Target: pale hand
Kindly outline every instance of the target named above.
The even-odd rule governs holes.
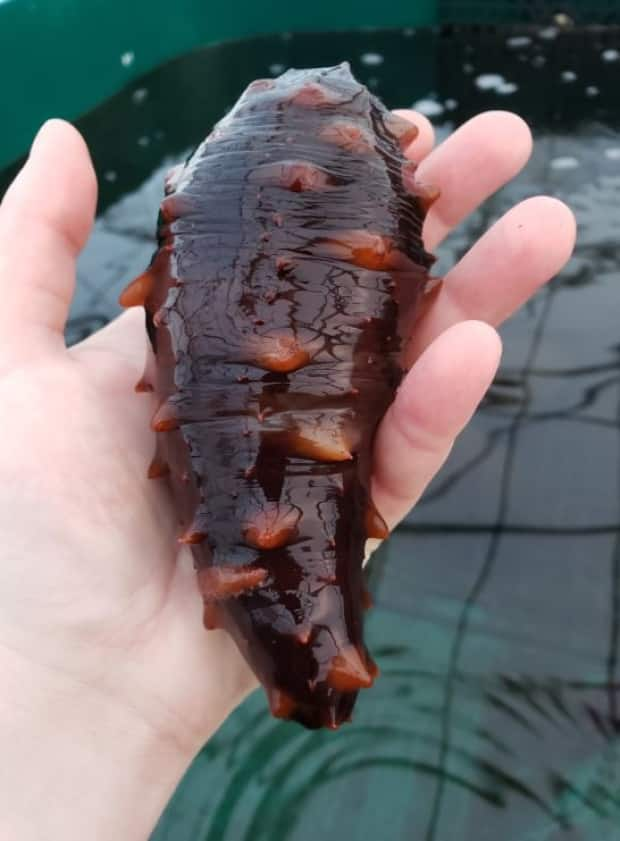
[[[75,261],[90,232],[96,200],[96,181],[85,143],[69,124],[52,120],[38,134],[28,162],[0,204],[0,281],[2,285],[0,383],[2,419],[0,446],[0,672],[3,681],[0,699],[0,837],[18,841],[129,840],[146,838],[193,755],[256,683],[225,633],[202,629],[200,601],[188,553],[177,557],[176,522],[165,483],[145,478],[155,444],[148,424],[155,407],[150,396],[133,393],[143,369],[146,343],[142,312],[129,312],[75,348],[65,348],[63,331],[75,283]],[[564,265],[574,246],[575,226],[571,212],[554,198],[536,197],[517,205],[481,238],[446,277],[441,290],[419,324],[411,348],[412,368],[381,426],[376,443],[373,497],[391,527],[412,507],[439,468],[491,382],[500,358],[500,341],[494,329]],[[521,169],[531,153],[530,133],[519,117],[502,112],[486,113],[470,121],[434,151],[431,126],[421,115],[401,112],[417,123],[421,132],[407,154],[420,162],[418,178],[442,189],[425,225],[425,244],[430,251],[466,216]]]

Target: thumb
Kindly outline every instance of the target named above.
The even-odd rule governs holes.
[[[97,190],[96,178],[86,145],[79,133],[69,124],[60,120],[51,120],[42,127],[34,142],[27,162],[8,190],[0,207],[0,291],[3,303],[0,313],[0,334],[4,338],[0,369],[64,346],[63,333],[75,285],[75,261],[91,230],[95,211]]]

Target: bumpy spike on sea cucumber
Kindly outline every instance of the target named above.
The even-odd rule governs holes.
[[[332,688],[344,692],[349,692],[372,686],[373,678],[360,653],[355,646],[349,645],[332,658],[327,677],[327,683]]]
[[[135,384],[134,391],[137,393],[151,393],[154,389],[153,385],[149,382],[143,377]]]
[[[402,165],[402,174],[403,184],[406,190],[417,198],[426,214],[434,202],[440,197],[440,191],[438,187],[424,184],[416,179],[417,164],[410,160]]]
[[[261,550],[276,549],[288,544],[295,538],[299,521],[302,513],[298,507],[281,503],[265,503],[244,526],[243,535],[245,542],[254,547]]]
[[[297,706],[294,700],[286,693],[280,689],[274,687],[269,693],[269,704],[272,715],[276,718],[289,719]]]
[[[168,475],[170,471],[169,466],[161,457],[155,456],[151,462],[147,474],[149,479],[153,479],[162,478]]]
[[[273,79],[258,79],[250,83],[246,91],[257,92],[261,92],[272,89],[274,88],[276,83]]]
[[[337,185],[337,180],[324,169],[306,161],[281,161],[262,164],[251,172],[248,178],[249,182],[258,183],[265,186],[275,186],[295,192],[316,191],[328,189]]]
[[[394,263],[394,247],[392,238],[364,230],[354,230],[350,231],[339,231],[337,237],[319,240],[319,250],[328,255],[359,267],[374,270],[386,270],[397,267]]]
[[[186,531],[178,538],[178,543],[186,545],[194,545],[201,544],[207,537],[206,533],[193,527],[192,527]]]
[[[203,625],[208,630],[212,630],[223,627],[223,619],[221,611],[217,602],[211,601],[205,601],[203,611]]]
[[[387,129],[398,141],[401,149],[405,150],[419,135],[419,129],[414,123],[403,117],[394,113],[389,113],[384,117],[384,122]]]
[[[295,432],[291,432],[288,439],[292,453],[302,457],[323,462],[340,462],[349,461],[354,458],[341,427],[336,424],[331,426],[327,424],[321,426],[309,424],[302,424]]]
[[[416,182],[416,195],[426,213],[439,198],[440,198],[441,192],[437,186],[424,184],[420,182]]]
[[[162,244],[147,270],[130,282],[119,297],[119,304],[123,307],[128,308],[138,306],[145,306],[148,300],[157,284],[159,278],[160,272],[165,271],[172,248],[171,244]]]
[[[308,82],[293,93],[289,100],[292,104],[304,107],[313,108],[317,108],[333,106],[341,104],[345,101],[345,97],[341,94],[317,82]]]
[[[297,631],[295,633],[295,639],[300,645],[305,646],[309,644],[312,638],[313,633],[313,629],[312,625],[306,624],[298,627]]]
[[[374,147],[373,137],[370,132],[352,121],[336,120],[327,124],[319,133],[319,137],[323,140],[334,145],[356,154],[365,155],[373,151]]]
[[[386,539],[389,535],[389,529],[385,521],[377,509],[371,501],[367,509],[365,522],[366,528],[366,534],[367,538],[375,538],[381,540]]]
[[[280,255],[276,257],[276,270],[279,277],[284,277],[288,275],[292,270],[295,264],[294,260],[290,257]]]
[[[130,282],[120,295],[119,300],[119,304],[123,307],[128,308],[138,306],[143,306],[150,295],[154,285],[155,279],[151,270],[149,269]]]
[[[262,585],[268,577],[268,572],[265,568],[242,566],[208,566],[199,570],[198,574],[199,586],[204,598],[208,600],[221,600],[233,596],[238,596],[245,592],[250,591]]]
[[[176,407],[166,399],[157,410],[151,421],[151,426],[154,431],[161,432],[166,432],[178,429],[180,424]]]
[[[362,590],[362,594],[361,599],[364,610],[370,610],[373,606],[373,599],[371,593],[365,586]]]
[[[311,347],[308,343],[304,346],[293,332],[286,332],[282,331],[264,335],[259,338],[257,351],[254,362],[260,367],[273,372],[284,373],[290,373],[306,365],[312,357]]]
[[[164,187],[164,191],[167,196],[176,190],[180,177],[185,167],[182,163],[169,169],[165,176]]]
[[[373,680],[374,681],[378,676],[380,671],[377,665],[371,657],[367,657],[366,662],[368,670]]]

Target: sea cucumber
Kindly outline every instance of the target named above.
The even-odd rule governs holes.
[[[422,246],[424,216],[438,192],[416,182],[415,165],[402,154],[418,133],[414,124],[392,113],[353,77],[347,62],[331,68],[288,71],[278,78],[254,81],[191,157],[168,176],[158,221],[158,247],[149,268],[120,296],[122,305],[146,307],[146,327],[156,362],[136,390],[155,392],[160,402],[151,424],[157,435],[157,450],[148,476],[168,478],[182,528],[179,540],[191,548],[203,601],[205,626],[227,629],[266,690],[273,716],[293,719],[310,728],[335,728],[350,718],[359,689],[371,686],[378,671],[363,642],[363,610],[368,601],[362,569],[367,538],[386,538],[389,529],[370,497],[373,436],[402,378],[401,356],[405,329],[426,286],[433,258]]]

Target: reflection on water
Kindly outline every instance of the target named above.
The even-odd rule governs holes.
[[[117,312],[115,299],[128,277],[144,268],[153,248],[153,227],[165,168],[186,154],[250,79],[291,65],[310,66],[351,59],[356,73],[393,106],[420,102],[443,137],[474,113],[491,108],[515,109],[533,125],[537,148],[524,174],[475,213],[441,249],[440,267],[448,267],[514,202],[542,192],[560,196],[575,209],[579,222],[579,248],[567,269],[502,330],[505,346],[502,369],[485,402],[422,501],[370,568],[376,605],[368,624],[369,645],[383,672],[375,688],[361,697],[355,723],[338,733],[311,733],[268,717],[262,695],[252,696],[199,755],[155,833],[154,841],[290,841],[357,839],[361,841],[613,841],[620,838],[620,699],[619,328],[620,138],[618,32],[562,32],[550,27],[537,31],[462,30],[283,37],[196,53],[146,77],[82,121],[100,175],[102,200],[95,233],[82,259],[69,339],[76,342]]]

